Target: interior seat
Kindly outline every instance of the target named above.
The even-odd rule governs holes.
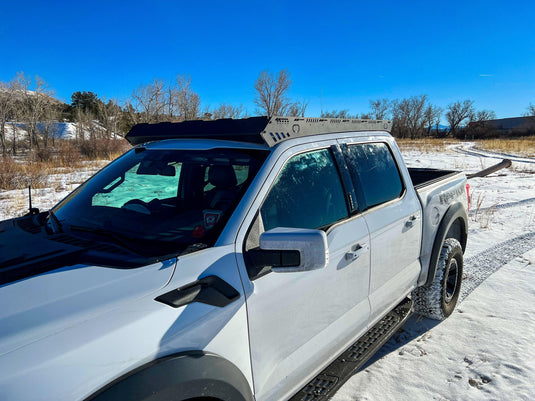
[[[225,211],[233,202],[238,192],[237,181],[236,175],[234,169],[231,165],[212,165],[209,167],[208,178],[208,182],[214,186],[214,188],[207,192],[205,196],[205,205],[207,208]]]

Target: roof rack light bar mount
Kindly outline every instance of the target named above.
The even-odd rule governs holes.
[[[302,137],[322,134],[346,132],[371,131],[391,131],[392,122],[387,120],[349,119],[327,118],[289,117],[282,117],[274,116],[269,120],[267,125],[261,134],[265,142],[271,147],[284,140],[296,137]]]
[[[390,132],[392,125],[391,121],[385,120],[344,119],[326,118],[286,117],[274,116],[270,118],[264,116],[241,119],[222,119],[210,121],[197,120],[174,123],[168,122],[153,124],[139,124],[133,127],[126,135],[126,139],[133,145],[168,139],[217,139],[239,141],[255,143],[264,143],[272,147],[285,140],[293,138],[332,133],[366,131],[385,131]]]

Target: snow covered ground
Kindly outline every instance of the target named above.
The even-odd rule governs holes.
[[[535,306],[535,159],[515,159],[511,168],[497,172],[487,177],[470,179],[472,204],[468,245],[465,257],[465,270],[461,302],[450,318],[440,323],[414,316],[379,352],[365,368],[351,378],[334,396],[333,401],[367,400],[535,400],[535,321],[532,317]],[[469,143],[462,146],[453,145],[447,151],[430,153],[414,150],[407,150],[403,152],[409,166],[453,169],[473,173],[498,162],[494,155],[472,149]],[[49,209],[103,165],[97,164],[69,174],[59,172],[49,177],[49,188],[34,190],[33,205],[43,210]],[[27,191],[0,191],[0,220],[25,214],[27,207]]]

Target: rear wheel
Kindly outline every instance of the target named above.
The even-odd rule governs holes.
[[[451,238],[445,240],[442,248],[434,280],[431,284],[420,287],[414,290],[413,297],[415,311],[424,316],[438,320],[442,320],[452,314],[459,297],[463,273],[463,253],[462,248],[458,240]]]

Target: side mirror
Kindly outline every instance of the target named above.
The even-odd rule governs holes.
[[[272,267],[272,272],[298,272],[314,270],[323,268],[328,264],[329,256],[327,237],[324,231],[311,229],[287,228],[281,228],[279,227],[263,233],[260,237],[260,249],[267,251],[275,251],[280,252],[280,257],[281,263]]]

